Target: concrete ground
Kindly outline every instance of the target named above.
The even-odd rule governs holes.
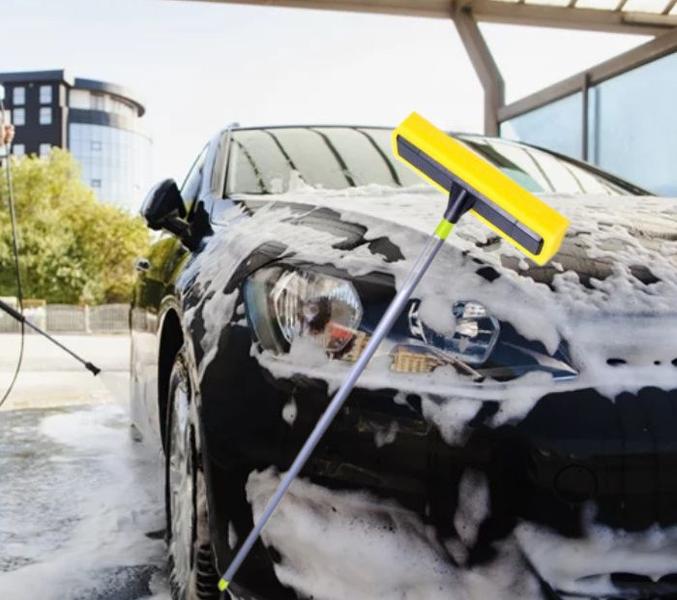
[[[35,335],[27,336],[25,363],[16,388],[0,413],[0,594],[2,600],[113,600],[168,599],[165,566],[163,482],[162,458],[130,438],[127,404],[129,340],[126,336],[62,336],[58,338],[104,370],[96,379],[65,354]],[[18,336],[3,333],[0,337],[0,394],[4,393],[16,360]]]
[[[126,403],[129,383],[129,337],[125,335],[58,335],[57,339],[87,360],[102,369],[102,373],[96,378],[74,359],[39,334],[26,335],[23,367],[15,388],[2,409],[41,408],[115,402]],[[0,334],[0,395],[4,395],[17,361],[21,337],[17,334]]]

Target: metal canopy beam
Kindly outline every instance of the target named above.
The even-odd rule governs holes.
[[[254,5],[272,7],[286,7],[370,13],[439,18],[450,18],[453,12],[453,0],[320,0],[197,0],[210,2]]]
[[[438,18],[451,18],[459,9],[470,8],[477,21],[510,24],[585,30],[630,33],[645,35],[658,35],[666,30],[677,26],[677,16],[658,13],[625,12],[620,10],[603,10],[579,8],[572,4],[568,6],[557,6],[518,2],[490,0],[200,0],[204,1],[276,7],[288,7],[369,13]]]
[[[464,8],[456,12],[453,18],[460,37],[477,75],[484,90],[484,130],[487,135],[499,135],[498,111],[505,103],[505,85],[499,69],[482,34],[469,8]]]

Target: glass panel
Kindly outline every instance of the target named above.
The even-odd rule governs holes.
[[[40,85],[40,104],[51,104],[52,100],[52,85]]]
[[[398,180],[393,176],[391,160],[387,154],[384,158],[379,151],[375,149],[373,139],[358,130],[346,128],[317,128],[330,139],[336,150],[342,157],[356,185],[364,185],[373,184],[389,186],[398,185]]]
[[[25,125],[25,109],[21,108],[16,108],[11,112],[10,119],[13,124],[17,126],[21,126]]]
[[[570,0],[524,0],[528,4],[549,5],[556,6],[568,6]]]
[[[556,193],[577,195],[584,194],[595,194],[614,195],[634,193],[634,190],[627,189],[597,173],[590,171],[581,163],[577,163],[553,155],[541,150],[513,142],[478,136],[461,136],[461,140],[525,188],[535,193]]]
[[[18,86],[14,87],[12,100],[14,106],[21,105],[25,105],[25,86]]]
[[[92,92],[90,95],[91,107],[92,110],[96,110],[105,111],[105,96],[102,94]]]
[[[523,141],[577,158],[581,158],[582,142],[582,96],[580,92],[509,120],[501,124],[501,135],[509,139]]]
[[[51,145],[48,143],[41,143],[39,146],[39,153],[40,157],[45,157],[49,155],[51,149]]]
[[[23,144],[14,144],[12,148],[12,153],[16,156],[21,156],[25,155],[25,145]]]
[[[139,132],[129,131],[107,126],[73,123],[69,127],[69,149],[80,163],[82,168],[81,177],[86,184],[92,186],[93,179],[99,182],[96,193],[100,199],[133,210],[137,209],[148,187],[148,179],[150,152],[150,140]]]
[[[231,148],[226,195],[241,193],[286,193],[296,182],[319,188],[330,189],[340,189],[373,184],[386,186],[417,185],[420,181],[414,174],[392,158],[390,146],[390,129],[336,127],[297,128],[292,127],[235,131]]]
[[[69,106],[72,108],[89,110],[91,107],[90,91],[86,90],[72,89],[69,93]]]
[[[240,142],[234,139],[229,154],[227,195],[235,193],[258,194],[262,194],[269,193],[257,167],[246,147]]]
[[[381,150],[381,154],[387,156],[394,167],[400,184],[405,187],[414,186],[418,186],[422,183],[420,177],[413,172],[413,170],[406,166],[400,161],[395,159],[392,155],[391,140],[391,131],[382,129],[366,129],[362,128],[361,130],[369,134],[374,141],[377,147]]]
[[[623,12],[638,12],[661,13],[667,8],[667,0],[628,0],[623,8]]]
[[[42,125],[48,125],[52,123],[52,111],[51,107],[41,107],[39,113],[39,123]]]
[[[240,168],[239,173],[239,182],[236,186],[234,179],[232,191],[248,189],[254,193],[280,193],[288,189],[291,170],[299,172],[299,167],[290,156],[280,140],[278,129],[269,130],[243,130],[235,133],[232,151],[239,155]],[[249,183],[247,187],[241,187],[245,175]],[[254,188],[259,192],[253,192]]]
[[[193,204],[198,197],[200,191],[202,180],[203,169],[209,146],[207,144],[200,153],[191,168],[181,188],[181,193],[187,212],[189,212]]]
[[[577,0],[575,7],[579,8],[585,8],[605,10],[615,10],[619,3],[618,0]]]
[[[675,114],[677,103],[677,52],[599,84],[590,90],[590,124],[589,153],[590,159],[603,168],[641,185],[659,194],[677,196],[677,136]]]
[[[353,185],[352,176],[342,163],[343,159],[332,146],[331,139],[315,131],[308,129],[280,129],[276,131],[277,137],[305,183],[314,187],[330,189],[344,189]]]

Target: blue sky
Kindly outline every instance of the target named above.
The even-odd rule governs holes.
[[[441,126],[457,130],[480,131],[482,126],[482,91],[451,22],[442,20],[245,6],[171,0],[6,0],[2,1],[0,71],[66,68],[77,76],[112,81],[132,88],[147,107],[145,126],[154,141],[152,179],[170,176],[180,179],[201,146],[217,130],[233,120],[245,125],[289,123],[353,123],[393,125],[415,109]],[[513,100],[644,41],[642,37],[489,25],[482,27],[506,80],[508,100]]]

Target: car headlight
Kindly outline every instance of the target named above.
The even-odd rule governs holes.
[[[411,305],[409,313],[410,328],[413,333],[428,345],[450,354],[469,365],[481,365],[487,361],[499,337],[500,327],[498,320],[489,314],[486,308],[479,302],[463,300],[455,303],[451,309],[452,314],[455,320],[453,331],[443,333],[432,324],[427,323],[419,314],[420,303],[416,302]]]
[[[356,290],[349,281],[316,272],[273,267],[259,270],[246,281],[244,291],[247,315],[259,340],[266,348],[280,352],[287,350],[294,340],[301,337],[309,338],[330,353],[340,353],[353,339],[362,319],[362,305]]]
[[[333,357],[351,362],[357,359],[368,342],[372,328],[369,323],[363,323],[363,306],[357,291],[350,281],[318,272],[277,266],[262,269],[253,274],[244,284],[244,295],[247,315],[257,338],[264,348],[279,353],[287,352],[295,339],[302,337],[311,339]],[[390,336],[396,343],[391,352],[391,369],[398,372],[429,372],[442,365],[480,365],[486,361],[494,348],[500,329],[498,321],[487,313],[486,308],[478,302],[461,301],[448,308],[453,328],[442,333],[435,323],[429,323],[419,316],[420,301],[414,300],[410,305],[405,326],[395,329]]]
[[[411,300],[408,308],[389,334],[391,370],[400,373],[430,373],[439,367],[452,366],[477,381],[489,377],[504,381],[534,370],[548,372],[560,380],[577,376],[564,341],[552,356],[540,343],[524,339],[509,323],[501,322],[480,302],[463,299],[452,304],[442,298],[425,307],[418,299]],[[260,345],[277,354],[287,353],[294,341],[300,338],[309,339],[326,352],[329,357],[347,362],[354,362],[363,352],[382,313],[380,307],[385,297],[392,291],[388,285],[375,295],[374,306],[364,308],[356,287],[362,290],[361,284],[313,270],[285,266],[263,267],[251,275],[244,283],[243,290],[247,318]],[[372,297],[372,292],[363,291],[364,296]]]

